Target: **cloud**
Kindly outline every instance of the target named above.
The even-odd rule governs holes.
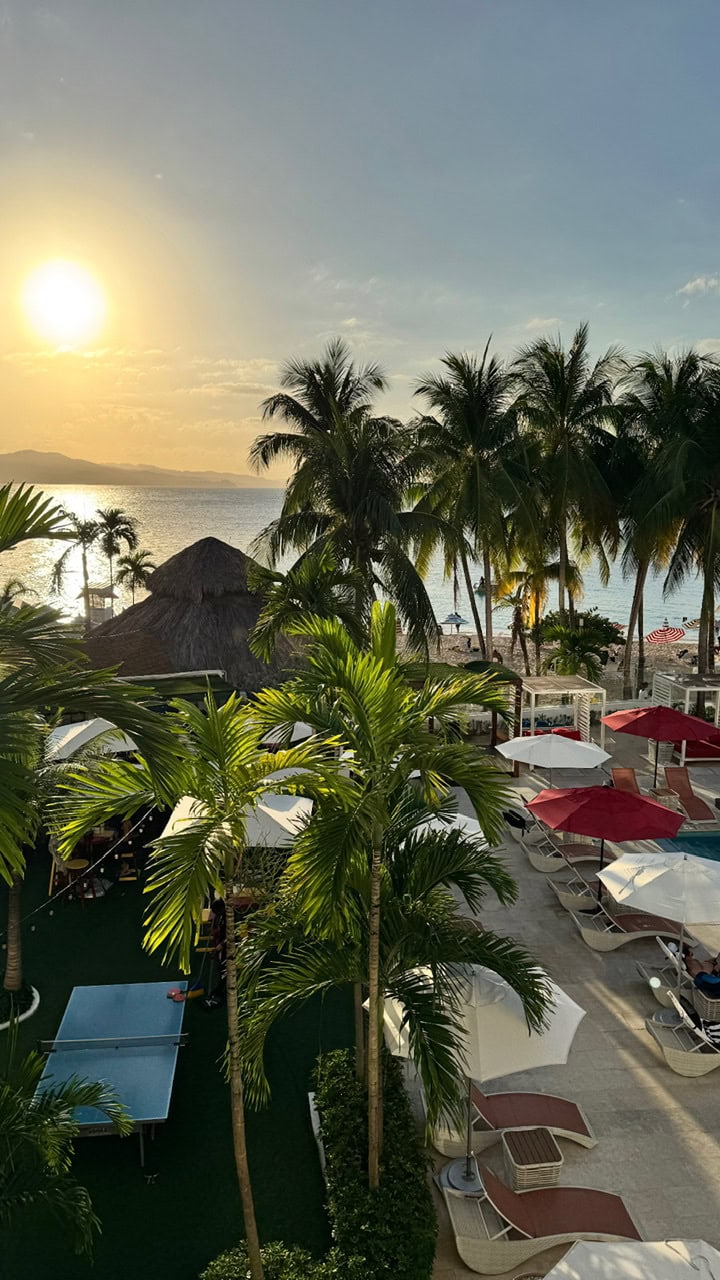
[[[716,355],[720,354],[720,338],[714,338],[710,337],[701,339],[693,344],[701,355]]]
[[[524,327],[526,331],[535,332],[541,331],[547,329],[560,327],[561,322],[560,318],[553,316],[551,317],[533,317],[527,321]]]
[[[708,276],[699,276],[692,279],[687,282],[675,292],[678,295],[683,295],[690,297],[697,295],[704,295],[710,293],[720,293],[720,275],[710,275]]]

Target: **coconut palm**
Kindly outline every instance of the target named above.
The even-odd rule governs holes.
[[[118,563],[117,584],[126,585],[130,587],[132,604],[135,604],[135,590],[147,588],[150,576],[157,566],[151,559],[153,553],[148,549],[138,549],[119,557]]]
[[[474,915],[491,888],[505,905],[514,901],[518,889],[501,860],[476,837],[452,827],[428,830],[422,825],[435,816],[410,785],[396,804],[383,843],[383,871],[381,887],[380,982],[383,998],[394,997],[406,1006],[411,1052],[424,1086],[429,1124],[458,1112],[461,1053],[452,966],[468,963],[481,964],[501,975],[522,997],[531,1027],[542,1024],[545,988],[534,961],[520,945],[481,928],[458,909],[462,899]],[[334,985],[368,984],[370,877],[367,865],[359,870],[347,892],[356,929],[342,938],[309,930],[290,877],[286,877],[278,896],[269,909],[254,918],[253,929],[242,942],[238,958],[240,979],[253,1009],[246,1045],[252,1089],[262,1098],[268,1093],[261,1062],[265,1036],[276,1018]]]
[[[87,1255],[92,1254],[93,1238],[100,1228],[87,1190],[72,1177],[73,1146],[80,1129],[74,1117],[77,1107],[93,1107],[103,1112],[118,1134],[132,1132],[132,1120],[106,1084],[75,1078],[36,1093],[46,1060],[34,1051],[18,1061],[14,1026],[6,1040],[6,1060],[0,1078],[0,1226],[10,1229],[24,1211],[36,1212],[42,1205],[49,1208],[69,1233],[76,1252]]]
[[[52,585],[55,591],[61,592],[70,560],[79,549],[81,562],[83,608],[86,634],[90,631],[90,591],[88,561],[88,553],[97,546],[100,530],[97,521],[83,519],[71,512],[63,511],[62,515],[69,526],[71,533],[69,540],[70,544],[54,564],[52,574]]]
[[[338,804],[345,785],[330,754],[314,740],[273,754],[261,749],[262,732],[254,710],[234,694],[219,708],[209,696],[202,708],[176,700],[164,717],[184,748],[176,753],[173,769],[166,782],[172,804],[189,795],[196,802],[193,815],[181,828],[156,840],[152,846],[146,886],[149,902],[145,920],[145,948],[176,959],[186,973],[190,969],[193,944],[207,898],[219,894],[226,903],[227,933],[226,1000],[228,1023],[228,1071],[235,1160],[253,1280],[261,1280],[263,1273],[248,1161],[241,1053],[241,1033],[237,1013],[237,923],[234,905],[234,886],[243,883],[247,818],[260,797],[270,792],[301,793],[319,801],[331,788]],[[64,823],[63,850],[69,850],[81,834],[112,814],[130,815],[159,801],[148,760],[140,756],[134,764],[106,760],[77,775],[66,785],[57,809],[57,821]]]
[[[359,644],[365,633],[367,619],[358,614],[358,598],[362,599],[362,583],[357,570],[341,567],[330,548],[324,545],[320,550],[303,555],[286,573],[255,563],[248,569],[248,588],[264,596],[264,604],[249,640],[251,651],[267,662],[272,658],[278,635],[290,629],[304,616],[337,618]]]
[[[428,452],[429,482],[421,505],[442,515],[452,535],[444,539],[447,553],[460,559],[481,649],[491,656],[493,649],[493,601],[491,585],[495,563],[507,558],[507,511],[523,500],[523,486],[517,488],[517,436],[515,415],[509,411],[509,376],[504,364],[489,353],[489,341],[479,360],[473,355],[448,353],[442,360],[443,374],[425,374],[416,385],[415,394],[424,400],[432,414],[423,418],[420,425],[422,443]],[[483,638],[468,561],[467,544],[473,557],[481,559],[485,583],[485,634]]]
[[[396,614],[392,605],[373,604],[368,647],[361,650],[338,622],[309,618],[295,628],[306,640],[306,667],[282,688],[262,691],[253,702],[253,713],[264,728],[282,726],[288,734],[296,721],[306,721],[322,734],[335,736],[352,761],[348,785],[350,797],[349,811],[336,805],[331,794],[319,805],[312,822],[297,838],[290,861],[290,876],[308,926],[322,935],[341,938],[353,930],[354,913],[350,887],[355,875],[368,875],[367,970],[369,997],[369,1022],[367,1047],[369,1182],[372,1189],[378,1186],[382,1131],[380,1052],[382,1036],[382,992],[380,968],[381,908],[384,843],[396,804],[415,770],[426,802],[436,805],[448,794],[450,778],[466,789],[489,841],[499,835],[504,791],[503,778],[457,735],[459,708],[472,703],[504,712],[505,700],[491,676],[460,673],[451,677],[425,680],[419,688],[410,683],[396,656]],[[428,730],[432,719],[437,732]]]
[[[258,471],[281,459],[293,462],[294,470],[287,486],[281,515],[263,530],[254,547],[273,563],[288,550],[330,549],[340,565],[358,572],[357,614],[366,612],[378,589],[394,600],[415,645],[422,648],[437,640],[437,625],[427,592],[410,553],[412,545],[438,525],[434,517],[408,509],[410,492],[421,468],[415,432],[392,418],[372,416],[372,399],[387,386],[385,376],[378,366],[356,368],[343,341],[330,342],[320,361],[290,361],[280,376],[284,391],[264,401],[264,419],[282,418],[291,430],[271,432],[258,437],[251,450],[251,461]]]
[[[124,544],[129,551],[134,551],[138,545],[137,524],[135,519],[119,508],[97,509],[98,537],[100,548],[109,562],[109,583],[111,592],[110,605],[112,614],[113,565],[115,556],[119,556]]]
[[[590,361],[588,324],[583,324],[575,331],[570,349],[566,351],[560,338],[540,338],[517,353],[512,370],[517,393],[516,410],[526,431],[540,448],[540,464],[537,479],[546,493],[551,520],[552,540],[559,550],[558,601],[560,613],[566,611],[570,533],[581,544],[599,549],[606,534],[617,537],[617,512],[603,472],[614,422],[612,403],[614,383],[622,368],[619,348],[611,347],[594,365]]]
[[[600,653],[603,646],[603,639],[593,632],[592,627],[571,627],[562,623],[546,627],[544,638],[557,646],[546,657],[543,663],[543,670],[551,669],[559,675],[579,675],[591,681],[597,681],[602,671]]]

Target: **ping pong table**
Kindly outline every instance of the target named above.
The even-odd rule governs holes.
[[[81,986],[73,989],[55,1039],[39,1046],[49,1054],[38,1088],[38,1093],[76,1076],[110,1085],[131,1116],[140,1141],[140,1163],[144,1166],[145,1153],[144,1138],[148,1130],[153,1137],[155,1125],[167,1121],[179,1047],[188,1038],[181,1033],[185,1004],[168,998],[169,989],[187,991],[187,982],[166,982]],[[82,1107],[74,1112],[81,1136],[105,1136],[115,1131],[105,1114],[94,1108]]]

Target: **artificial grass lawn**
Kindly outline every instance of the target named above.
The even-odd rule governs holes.
[[[233,1158],[228,1093],[219,1065],[225,1042],[224,1009],[207,1012],[195,1001],[187,1002],[183,1028],[191,1035],[188,1046],[180,1048],[169,1121],[157,1128],[155,1141],[146,1138],[146,1168],[140,1169],[138,1136],[79,1139],[73,1171],[88,1189],[103,1226],[93,1267],[73,1254],[55,1220],[34,1210],[0,1239],[0,1272],[5,1280],[128,1280],[194,1280],[210,1259],[242,1238],[243,1226]],[[259,1228],[262,1240],[285,1239],[320,1253],[328,1246],[328,1227],[323,1205],[323,1185],[308,1116],[307,1095],[313,1065],[320,1050],[349,1045],[352,1034],[352,1000],[342,992],[315,1003],[277,1026],[268,1044],[267,1067],[273,1095],[269,1109],[248,1115],[250,1156]],[[40,1010],[21,1026],[20,1050],[54,1036],[73,986],[168,979],[168,985],[181,976],[177,968],[165,967],[141,950],[141,915],[144,904],[140,884],[116,885],[105,898],[86,904],[60,902],[26,923],[23,936],[25,973],[41,994]],[[47,873],[44,859],[27,873],[23,914],[46,900]],[[3,929],[6,901],[0,894],[0,925]],[[199,975],[200,955],[190,980]]]

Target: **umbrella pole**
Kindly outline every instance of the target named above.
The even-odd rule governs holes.
[[[604,838],[601,838],[600,845],[600,856],[599,871],[602,871],[604,864],[604,846],[605,842]],[[597,900],[599,905],[601,903],[602,893],[602,883],[598,878]]]
[[[657,788],[658,757],[659,755],[659,740],[656,739],[655,746],[654,773],[653,785],[653,789]]]
[[[683,971],[683,956],[684,934],[684,919],[681,923],[681,929],[678,947],[678,973],[677,996],[678,1000],[680,1000]]]
[[[472,1080],[469,1076],[468,1079],[466,1137],[466,1144],[465,1167],[464,1178],[468,1181],[474,1181],[475,1175],[473,1167],[473,1162],[472,1139],[473,1135],[472,1126]]]

